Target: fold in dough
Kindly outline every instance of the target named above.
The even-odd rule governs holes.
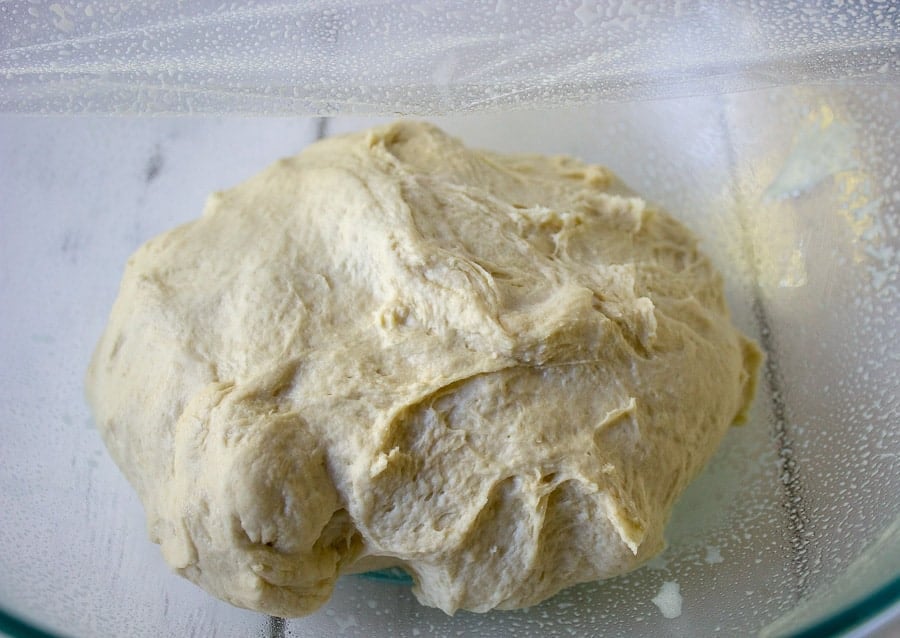
[[[751,401],[760,354],[731,324],[719,276],[685,227],[633,195],[607,170],[568,158],[474,152],[427,123],[402,122],[316,143],[298,156],[281,161],[236,188],[211,195],[202,218],[148,241],[129,261],[117,301],[88,373],[87,389],[98,424],[112,455],[144,501],[150,534],[174,569],[215,595],[240,606],[282,616],[306,615],[327,601],[340,574],[394,564],[410,572],[418,600],[447,612],[530,606],[575,583],[610,577],[631,570],[660,551],[671,505],[712,454],[729,424],[741,419]]]

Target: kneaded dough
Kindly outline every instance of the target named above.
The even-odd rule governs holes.
[[[316,143],[296,157],[282,160],[238,187],[211,196],[201,218],[148,241],[129,261],[117,300],[87,376],[88,395],[109,450],[143,500],[150,534],[174,569],[215,595],[240,606],[282,616],[308,615],[328,599],[339,574],[380,566],[399,565],[413,577],[417,599],[447,612],[531,606],[567,586],[627,572],[659,552],[672,503],[713,452],[730,423],[742,418],[752,397],[760,353],[731,325],[719,276],[684,226],[632,194],[606,169],[569,158],[475,152],[428,123],[402,122]]]

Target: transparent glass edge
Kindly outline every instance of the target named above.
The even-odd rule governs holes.
[[[0,606],[0,636],[8,636],[11,638],[69,638],[59,633],[52,633],[49,631],[38,627],[18,617],[4,608]]]
[[[808,625],[797,632],[783,634],[784,638],[816,638],[826,636],[839,636],[870,621],[887,612],[900,603],[900,574],[875,591],[828,616]],[[0,606],[0,632],[12,638],[69,638],[61,634],[51,632],[31,625]],[[390,584],[400,584],[396,580]],[[386,580],[380,578],[375,580]]]
[[[900,574],[888,582],[866,596],[838,610],[834,613],[818,620],[796,632],[785,635],[785,638],[816,638],[822,636],[838,636],[863,624],[889,611],[892,607],[900,602]]]

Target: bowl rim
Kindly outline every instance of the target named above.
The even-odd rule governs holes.
[[[863,596],[836,610],[789,634],[784,634],[784,638],[816,638],[837,636],[883,616],[886,620],[894,606],[900,604],[900,574]],[[69,638],[64,634],[50,632],[22,619],[0,605],[0,631],[12,638]]]

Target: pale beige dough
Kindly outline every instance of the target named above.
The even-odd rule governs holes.
[[[471,150],[427,123],[402,122],[314,144],[300,155],[279,162],[238,187],[211,196],[202,218],[147,242],[129,261],[115,306],[88,373],[88,395],[109,450],[144,502],[150,535],[173,568],[215,595],[241,606],[283,616],[308,615],[328,599],[337,576],[377,565],[400,565],[413,576],[418,600],[446,611],[528,607],[571,585],[627,572],[659,552],[672,503],[712,454],[729,424],[742,418],[752,397],[760,354],[730,322],[719,276],[684,226],[632,195],[608,170],[563,157],[511,156]]]

